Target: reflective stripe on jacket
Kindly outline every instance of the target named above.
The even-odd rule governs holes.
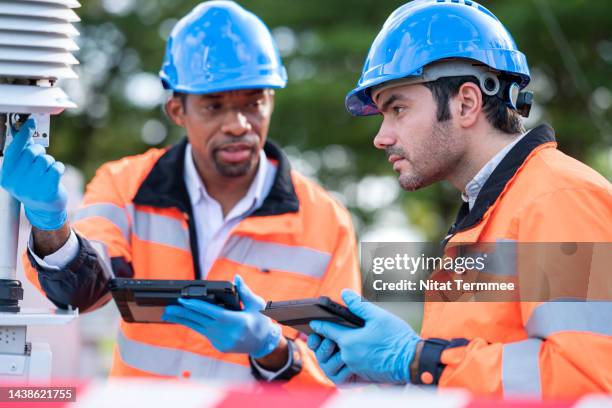
[[[443,350],[440,362],[446,365],[439,379],[439,386],[464,387],[479,394],[531,394],[549,398],[570,398],[592,392],[612,392],[612,302],[529,302],[428,302],[425,306],[422,334],[423,338],[468,339],[467,345]],[[591,254],[593,265],[597,264],[603,288],[596,288],[592,280],[588,291],[600,291],[601,299],[611,300],[612,290],[609,267],[612,263],[612,187],[606,179],[587,166],[557,150],[553,129],[545,125],[534,129],[509,152],[484,185],[472,210],[462,209],[447,239],[447,250],[460,243],[491,242],[514,242],[518,245],[529,243],[594,243],[605,249]],[[542,260],[541,268],[552,276],[562,259],[562,246],[558,246],[560,256]],[[556,282],[553,276],[547,284],[552,288]],[[507,262],[506,269],[515,263]]]
[[[110,299],[106,284],[110,276],[150,279],[201,279],[194,225],[190,222],[192,210],[183,179],[185,141],[168,149],[153,149],[141,155],[122,159],[102,166],[87,188],[83,205],[75,215],[73,225],[81,243],[81,252],[75,261],[59,272],[45,271],[31,261],[25,262],[28,276],[60,307],[70,305],[91,311]],[[263,149],[277,167],[277,175],[271,190],[260,208],[239,223],[231,233],[205,279],[233,281],[234,274],[240,274],[252,290],[267,300],[285,300],[325,295],[339,300],[342,288],[360,289],[360,272],[358,268],[355,237],[349,213],[323,189],[291,169],[287,159],[279,148],[268,141]],[[201,335],[183,326],[166,324],[129,324],[122,321],[114,356],[111,375],[146,375],[170,377],[214,378],[234,381],[253,380],[247,354],[220,353]],[[302,355],[303,370],[289,382],[332,385],[320,370],[312,353],[294,330],[284,327],[284,334],[294,340]]]

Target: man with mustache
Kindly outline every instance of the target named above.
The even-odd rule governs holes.
[[[186,130],[186,139],[166,149],[155,149],[103,165],[87,188],[83,204],[72,224],[66,221],[66,194],[60,180],[63,167],[31,141],[32,122],[23,127],[11,147],[3,171],[2,185],[23,203],[33,227],[31,245],[24,259],[28,275],[58,307],[77,307],[83,311],[92,311],[112,299],[106,284],[112,276],[148,279],[202,279],[235,281],[244,309],[232,312],[202,301],[188,300],[166,309],[163,319],[174,324],[128,324],[122,320],[110,375],[196,378],[239,382],[257,379],[332,386],[317,366],[314,356],[295,330],[281,327],[259,312],[266,306],[262,298],[273,300],[338,295],[342,287],[360,288],[360,274],[357,264],[354,233],[349,212],[320,187],[292,169],[283,151],[267,138],[274,102],[275,90],[286,86],[286,73],[269,30],[258,17],[231,1],[213,1],[200,4],[176,24],[169,38],[160,76],[165,88],[173,91],[165,106],[171,120]],[[44,189],[31,190],[18,181],[35,172]]]
[[[372,44],[357,87],[347,95],[346,108],[354,115],[382,114],[382,123],[374,141],[375,148],[385,150],[404,190],[414,191],[445,179],[462,193],[463,205],[444,242],[446,251],[485,243],[510,249],[494,271],[521,280],[521,295],[535,288],[526,283],[532,277],[529,272],[544,271],[544,290],[560,289],[561,297],[520,299],[525,302],[444,302],[426,302],[420,336],[402,319],[362,299],[352,290],[343,291],[343,298],[352,312],[366,320],[363,328],[354,329],[322,321],[310,322],[315,333],[308,340],[326,374],[337,384],[356,378],[371,382],[461,387],[482,395],[532,395],[547,398],[574,398],[591,392],[612,392],[612,294],[610,290],[610,265],[612,234],[612,185],[596,171],[557,150],[553,128],[544,124],[526,132],[519,116],[528,114],[528,94],[514,94],[531,80],[526,58],[517,48],[510,34],[493,14],[474,1],[419,1],[405,4],[393,12]],[[587,277],[586,297],[562,296],[567,293],[581,293],[572,283],[559,287],[559,279]],[[533,260],[538,268],[527,268]]]

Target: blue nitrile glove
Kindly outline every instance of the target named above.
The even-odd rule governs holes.
[[[336,343],[327,338],[323,338],[314,332],[308,338],[307,344],[311,350],[313,350],[320,366],[328,378],[333,382],[338,385],[343,383],[350,382],[355,376],[344,363],[341,358],[341,354],[338,349]]]
[[[35,127],[35,121],[30,117],[14,136],[13,140],[6,150],[0,176],[0,187],[3,188],[24,205],[25,213],[32,226],[42,230],[57,230],[66,222],[67,216],[66,210],[67,200],[67,193],[60,180],[65,168],[61,162],[57,162],[52,156],[46,154],[46,150],[43,146],[33,143],[32,138]]]
[[[349,310],[365,320],[365,326],[361,328],[351,328],[328,322],[318,321],[311,321],[310,326],[318,334],[310,334],[308,344],[311,348],[316,349],[315,353],[322,369],[329,378],[336,383],[345,382],[353,374],[367,381],[403,384],[410,382],[410,365],[415,353],[417,344],[421,339],[408,324],[396,316],[375,305],[361,299],[358,294],[350,290],[344,290],[341,295]],[[332,342],[338,345],[340,351],[330,356],[330,350]]]
[[[249,289],[240,276],[236,275],[234,282],[244,307],[242,311],[231,311],[204,301],[193,299],[179,299],[181,306],[167,306],[161,320],[184,325],[206,336],[215,348],[222,352],[247,353],[254,358],[261,358],[271,353],[278,346],[281,336],[281,328],[268,317],[259,312],[265,308],[265,301]]]

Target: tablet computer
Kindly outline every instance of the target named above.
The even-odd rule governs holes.
[[[262,313],[283,325],[289,326],[307,335],[312,333],[309,323],[313,320],[319,320],[331,322],[343,325],[349,327],[357,328],[365,326],[365,321],[351,312],[348,308],[331,300],[329,297],[322,296],[318,298],[274,302],[270,300]]]
[[[152,280],[117,278],[109,281],[109,288],[123,318],[126,322],[137,323],[167,323],[161,320],[165,307],[169,305],[179,305],[178,298],[198,299],[215,304],[230,310],[240,310],[240,299],[235,287],[231,282],[223,281],[195,280]]]

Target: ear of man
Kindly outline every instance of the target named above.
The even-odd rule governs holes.
[[[166,100],[165,109],[166,113],[169,117],[175,124],[179,126],[184,127],[184,117],[186,109],[186,99],[180,95],[175,94]]]
[[[479,118],[483,113],[483,98],[482,93],[478,85],[472,82],[466,82],[459,87],[457,94],[454,98],[456,102],[456,110],[455,115],[458,121],[458,125],[465,129],[473,127],[477,122]]]

